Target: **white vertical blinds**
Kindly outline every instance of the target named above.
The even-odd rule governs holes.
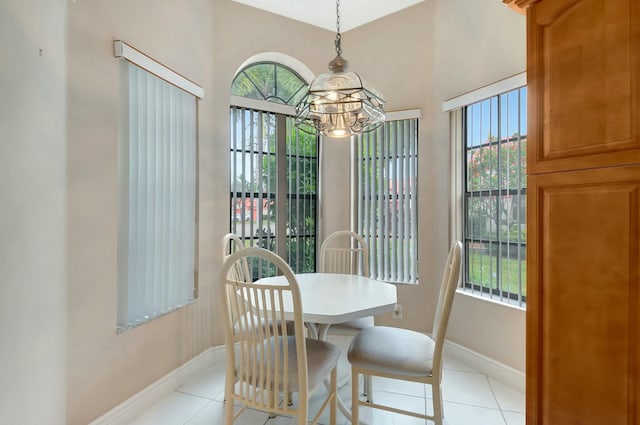
[[[121,231],[127,238],[121,240],[121,248],[126,247],[127,255],[121,255],[121,266],[127,269],[120,272],[119,327],[126,329],[168,312],[193,300],[195,279],[196,191],[196,154],[197,104],[194,96],[155,76],[128,62],[128,145],[122,153],[128,166],[122,166],[127,193],[122,201],[129,205],[121,214]]]
[[[364,238],[370,248],[370,274],[372,278],[393,282],[406,283],[417,283],[417,148],[418,126],[417,119],[403,119],[394,121],[388,121],[374,132],[365,133],[357,137],[356,153],[357,161],[357,211],[358,231]]]

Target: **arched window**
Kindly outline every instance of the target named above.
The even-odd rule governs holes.
[[[295,106],[305,93],[307,87],[307,83],[300,75],[290,68],[281,64],[272,62],[262,62],[250,64],[237,73],[231,86],[231,94],[238,96]]]
[[[313,272],[316,268],[316,245],[318,153],[318,136],[300,131],[294,124],[294,107],[307,90],[307,82],[314,77],[305,66],[292,58],[279,54],[261,54],[252,58],[240,67],[231,85],[230,130],[230,177],[231,215],[230,231],[241,237],[247,246],[259,246],[275,252],[286,260],[294,272]],[[252,272],[255,278],[272,275],[274,270],[264,269],[261,264],[251,264]]]

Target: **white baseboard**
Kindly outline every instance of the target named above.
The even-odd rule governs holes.
[[[478,353],[465,347],[447,340],[444,347],[448,355],[461,360],[466,364],[489,377],[494,379],[523,393],[525,392],[525,373],[505,365],[495,360]]]
[[[225,347],[223,346],[211,347],[181,366],[166,375],[93,421],[88,425],[127,425],[134,419],[158,401],[183,385],[189,377],[206,367],[213,362],[222,361],[225,355]]]
[[[211,347],[181,366],[166,375],[93,421],[88,425],[127,425],[134,419],[158,401],[183,385],[189,377],[215,362],[225,361],[225,346],[221,346]],[[525,373],[512,368],[458,344],[446,340],[445,347],[447,354],[462,361],[472,368],[492,378],[524,393],[525,389]]]

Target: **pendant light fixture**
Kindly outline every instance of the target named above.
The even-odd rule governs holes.
[[[312,81],[306,94],[296,106],[296,125],[303,130],[309,126],[313,126],[326,137],[340,138],[347,137],[374,129],[385,120],[383,106],[385,102],[381,94],[364,82],[356,72],[348,72],[348,63],[342,56],[340,25],[340,0],[336,0],[336,22],[337,32],[335,42],[336,56],[329,64],[330,73],[324,73],[319,75]]]

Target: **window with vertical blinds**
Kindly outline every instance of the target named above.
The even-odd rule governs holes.
[[[362,134],[356,138],[356,166],[357,232],[365,238],[370,250],[370,276],[375,279],[400,283],[418,283],[417,258],[417,155],[418,119],[413,119],[389,120],[375,131]]]
[[[177,87],[130,62],[125,62],[127,114],[122,118],[126,123],[120,151],[121,195],[119,250],[119,302],[118,329],[122,330],[132,327],[171,311],[192,301],[195,295],[195,275],[197,156],[197,100],[194,95]]]

